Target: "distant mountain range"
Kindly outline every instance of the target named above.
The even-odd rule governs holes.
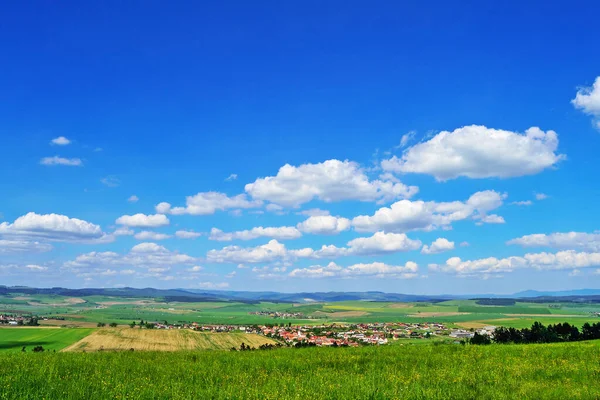
[[[347,301],[390,301],[399,302],[440,301],[456,299],[493,298],[503,298],[526,299],[530,301],[541,301],[545,299],[551,301],[584,301],[589,300],[596,301],[600,300],[600,289],[589,289],[558,291],[541,291],[529,290],[507,295],[486,294],[472,295],[416,295],[381,292],[377,291],[359,292],[314,292],[284,293],[268,291],[262,292],[183,289],[126,288],[94,288],[72,289],[56,287],[52,288],[34,288],[22,286],[15,286],[9,287],[0,285],[0,295],[12,293],[39,294],[50,294],[77,297],[96,295],[122,297],[163,298],[168,301],[227,301],[256,302],[260,301],[301,303]]]

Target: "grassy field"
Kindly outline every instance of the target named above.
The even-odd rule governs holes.
[[[27,351],[31,351],[33,347],[40,345],[47,350],[54,350],[59,351],[83,338],[91,333],[94,329],[72,329],[15,327],[16,328],[0,328],[0,352],[20,352],[22,347],[26,347]]]
[[[103,328],[98,330],[67,347],[63,351],[75,351],[122,350],[165,351],[194,350],[228,350],[234,347],[239,348],[242,343],[253,347],[257,347],[263,344],[275,344],[276,342],[266,337],[254,334],[234,333],[207,333],[188,330],[154,330],[123,328],[109,329]]]
[[[252,399],[438,399],[461,398],[511,399],[591,399],[600,397],[600,344],[595,341],[563,344],[466,346],[456,345],[411,345],[382,347],[285,349],[248,352],[179,352],[175,353],[137,352],[51,353],[0,354],[0,399],[106,399],[188,399],[192,398],[229,399],[245,398]]]

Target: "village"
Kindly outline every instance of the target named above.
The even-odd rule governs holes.
[[[262,335],[276,340],[285,345],[298,347],[307,346],[313,346],[354,347],[362,345],[385,345],[400,339],[426,339],[447,337],[457,341],[472,338],[476,331],[481,335],[492,336],[496,326],[486,326],[477,330],[449,329],[445,324],[424,322],[416,323],[389,322],[385,323],[337,323],[317,325],[292,325],[292,323],[278,323],[260,325],[256,324],[250,325],[183,323],[169,323],[165,321],[142,321],[127,324],[132,328],[139,328],[163,330],[178,329],[189,329],[202,332],[219,333],[226,333],[239,332]],[[0,314],[0,324],[12,326],[30,325],[56,318],[40,316],[28,316],[5,314]],[[106,324],[98,324],[100,328]],[[118,324],[110,324],[114,327]]]

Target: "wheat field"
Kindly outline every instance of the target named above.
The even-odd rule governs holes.
[[[62,350],[68,352],[97,351],[101,350],[112,351],[133,350],[150,351],[208,350],[228,350],[234,347],[239,348],[242,343],[253,347],[257,347],[263,344],[275,344],[274,340],[255,334],[233,333],[212,333],[198,332],[186,329],[176,330],[161,330],[121,328],[107,329],[99,329],[77,342]]]

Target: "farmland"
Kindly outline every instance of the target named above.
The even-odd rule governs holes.
[[[431,302],[423,301],[417,302],[353,301],[299,303],[257,301],[250,303],[232,300],[226,301],[168,301],[159,297],[130,297],[94,295],[90,296],[28,295],[16,292],[0,296],[0,313],[46,316],[46,321],[39,321],[44,325],[78,327],[94,327],[97,322],[125,325],[138,320],[177,323],[223,324],[238,325],[267,324],[319,325],[339,322],[344,323],[405,322],[409,323],[428,322],[444,323],[451,327],[469,328],[488,325],[521,327],[529,326],[535,321],[548,323],[567,322],[578,326],[598,321],[599,303],[575,303],[571,302],[539,303],[517,301],[509,305],[486,305],[474,300],[454,300]],[[281,318],[267,315],[281,313]]]
[[[90,329],[70,329],[48,328],[38,328],[21,327],[17,328],[0,328],[0,352],[20,352],[24,346],[29,350],[34,346],[42,346],[47,350],[54,350],[59,351],[90,334],[94,330]]]
[[[600,367],[596,361],[600,356],[600,342],[581,342],[560,344],[467,346],[453,345],[414,345],[333,349],[329,348],[288,349],[246,352],[193,352],[185,351],[174,353],[142,352],[48,353],[0,354],[0,398],[55,398],[68,399],[91,398],[143,399],[148,398],[217,398],[279,399],[284,398],[364,399],[407,398],[411,399],[474,398],[506,399],[541,398],[563,398],[578,399],[597,398],[600,394]]]
[[[99,329],[75,343],[65,348],[64,351],[130,350],[159,351],[200,350],[228,350],[234,347],[239,348],[242,343],[256,348],[263,344],[276,344],[273,340],[266,337],[254,334],[234,333],[213,333],[197,332],[190,330],[149,330],[122,328],[124,329]]]

